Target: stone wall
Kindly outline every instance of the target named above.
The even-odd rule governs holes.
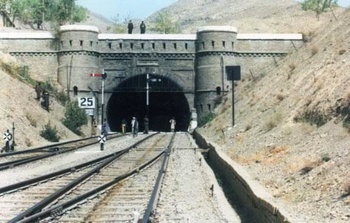
[[[73,74],[77,82],[85,80],[85,74],[92,72],[101,72],[105,66],[111,74],[118,78],[128,73],[141,73],[145,67],[153,66],[151,61],[155,61],[154,67],[158,67],[158,72],[179,77],[174,80],[180,79],[187,89],[195,86],[191,81],[196,66],[200,69],[208,70],[207,64],[202,64],[194,59],[203,56],[204,62],[213,60],[212,64],[214,71],[208,73],[220,73],[222,56],[224,65],[241,65],[242,77],[251,75],[252,70],[255,74],[267,65],[276,63],[290,51],[298,49],[303,43],[301,34],[237,34],[237,39],[222,31],[223,28],[209,29],[199,29],[199,33],[211,31],[210,35],[202,35],[199,40],[197,34],[149,34],[145,35],[137,34],[101,34],[96,27],[88,26],[61,26],[60,39],[56,40],[52,33],[40,31],[33,32],[13,31],[0,32],[0,50],[5,53],[9,53],[19,59],[21,65],[29,67],[29,73],[34,78],[40,80],[50,79],[56,81],[60,81],[63,86],[67,86],[66,76],[74,70]],[[214,81],[214,86],[227,87],[230,83],[223,83],[221,73],[220,77],[208,80],[197,81],[207,83]],[[203,86],[212,92],[216,91],[211,86],[207,87]],[[223,52],[234,51],[233,56]],[[85,82],[81,87],[85,89],[87,85]],[[73,55],[74,61],[70,62]]]
[[[28,70],[28,74],[34,79],[42,82],[57,83],[57,68],[58,66],[57,57],[56,53],[22,53],[18,54],[14,53],[16,54],[11,54],[16,57],[17,61],[21,66],[25,66],[29,68]]]
[[[74,85],[84,94],[90,94],[91,87],[94,91],[100,91],[99,83],[97,78],[89,78],[89,74],[107,72],[106,91],[112,92],[123,80],[139,75],[144,75],[151,72],[157,75],[161,75],[177,84],[191,101],[190,107],[196,107],[199,119],[214,109],[222,92],[231,90],[232,86],[225,73],[225,66],[234,65],[240,65],[242,78],[261,75],[265,75],[267,65],[277,64],[281,58],[285,57],[289,51],[298,49],[303,43],[302,34],[239,34],[234,27],[212,26],[200,28],[196,34],[101,34],[97,27],[77,25],[62,26],[58,36],[43,31],[29,32],[14,31],[10,32],[0,32],[0,50],[16,57],[22,66],[28,67],[29,74],[35,79],[41,81],[51,81],[59,83],[62,87],[70,91]]]
[[[54,37],[51,33],[47,32],[40,31],[36,32],[30,32],[15,31],[11,32],[0,32],[0,50],[5,53],[8,53],[16,58],[20,66],[25,67],[29,75],[34,79],[40,81],[50,81],[57,82],[57,69],[58,65],[57,60],[57,43]]]
[[[221,150],[219,146],[207,141],[207,140],[196,131],[193,134],[196,141],[200,148],[208,149],[207,159],[209,164],[217,175],[219,176],[224,183],[225,187],[229,187],[230,191],[230,195],[226,193],[226,197],[230,200],[234,200],[237,207],[237,211],[241,213],[241,217],[245,218],[246,222],[267,223],[279,223],[294,222],[296,223],[301,222],[296,219],[282,207],[276,204],[273,197],[260,185],[255,181],[251,177],[242,167],[232,160]]]

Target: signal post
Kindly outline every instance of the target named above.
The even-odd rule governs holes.
[[[103,128],[104,116],[104,96],[105,80],[107,76],[107,74],[104,70],[102,71],[104,72],[95,74],[95,73],[90,74],[90,77],[101,77],[101,113],[101,134],[98,138],[98,139],[100,143],[100,150],[102,151],[104,148],[104,143],[106,142],[106,138],[107,132],[103,131],[106,130]]]

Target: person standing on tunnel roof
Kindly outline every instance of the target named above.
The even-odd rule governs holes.
[[[133,29],[133,25],[132,20],[130,20],[127,27],[128,27],[128,34],[132,34]]]
[[[145,34],[146,30],[146,26],[143,20],[140,25],[140,30],[141,34]]]
[[[170,124],[170,128],[171,132],[175,132],[176,121],[174,117],[172,117],[169,121]]]

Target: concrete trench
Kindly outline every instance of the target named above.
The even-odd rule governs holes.
[[[251,176],[239,165],[228,157],[220,148],[219,146],[207,141],[205,138],[196,131],[193,131],[193,137],[200,148],[208,150],[205,157],[207,162],[214,172],[222,187],[226,197],[241,219],[242,223],[295,223],[302,222],[282,207],[277,205],[272,195],[267,192],[260,184],[253,180]]]

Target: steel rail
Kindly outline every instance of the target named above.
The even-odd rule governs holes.
[[[68,148],[67,150],[63,151],[62,152],[62,148],[56,147],[57,145],[53,147],[52,146],[46,147],[42,147],[41,146],[40,151],[36,151],[38,148],[33,151],[31,151],[31,153],[36,152],[50,152],[49,154],[43,155],[39,155],[37,156],[24,158],[13,161],[11,161],[4,163],[0,163],[0,171],[3,170],[15,167],[16,166],[22,165],[25,164],[39,160],[43,159],[60,154],[71,152],[78,149],[95,144],[99,143],[97,142],[93,142],[78,146],[77,146],[73,148]],[[55,149],[52,151],[44,151],[43,148],[48,149]],[[122,136],[115,136],[117,137],[112,137],[112,139],[117,138]],[[68,144],[68,142],[65,142],[65,144]],[[75,142],[71,142],[69,143],[73,143]],[[14,155],[16,154],[11,154]]]
[[[16,166],[22,165],[28,163],[42,159],[57,155],[57,153],[52,153],[50,154],[40,155],[32,157],[29,157],[17,160],[11,161],[4,163],[0,163],[0,171],[3,170],[15,167]]]
[[[97,138],[96,137],[96,136],[92,137],[89,137],[81,139],[77,139],[63,142],[51,144],[52,145],[48,145],[37,147],[30,149],[24,149],[17,151],[13,151],[5,153],[1,153],[0,156],[0,157],[4,157],[9,156],[21,154],[30,153],[43,151],[46,149],[50,149],[55,148],[55,147],[64,145],[77,142],[93,139]],[[112,134],[107,136],[112,136],[109,138],[114,138],[123,137],[127,135],[119,135],[115,136],[114,134]],[[53,152],[51,151],[44,151],[47,152]],[[97,143],[99,142],[94,142]]]
[[[147,162],[133,169],[126,173],[116,177],[112,180],[94,189],[76,197],[72,199],[61,204],[57,205],[45,210],[38,210],[31,215],[21,220],[13,219],[18,221],[9,221],[9,223],[27,223],[36,222],[45,218],[63,213],[63,211],[97,194],[103,191],[125,179],[137,173],[141,170],[147,167],[153,163],[165,154],[165,149],[156,156]]]
[[[116,156],[108,158],[107,160],[92,170],[85,174],[81,176],[64,187],[58,190],[52,194],[42,200],[33,206],[29,208],[12,219],[7,223],[16,223],[24,219],[26,219],[30,216],[41,211],[48,205],[65,193],[73,188],[93,175],[97,173],[103,168],[113,161],[121,156],[121,155],[126,153],[137,145],[141,143],[149,138],[157,134],[153,134],[141,140],[125,149]]]
[[[17,190],[22,188],[27,187],[33,184],[40,183],[40,182],[49,180],[53,178],[55,178],[64,174],[70,173],[70,172],[78,170],[97,163],[109,158],[113,156],[116,156],[120,154],[117,152],[112,154],[92,160],[88,162],[68,168],[51,173],[27,180],[23,181],[13,184],[0,188],[0,195],[6,193]]]
[[[153,212],[154,208],[155,207],[157,203],[157,199],[159,196],[161,185],[163,182],[164,177],[167,169],[169,159],[171,152],[171,148],[172,148],[175,136],[176,133],[173,133],[172,137],[166,149],[164,158],[162,164],[161,169],[160,167],[159,173],[156,180],[154,188],[152,192],[150,200],[148,203],[147,208],[144,214],[142,219],[142,223],[148,223],[149,221],[149,219]]]
[[[121,152],[124,151],[122,150],[117,152],[101,157],[84,163],[68,168],[51,173],[34,178],[27,180],[23,181],[10,185],[0,188],[0,195],[4,193],[7,193],[11,191],[17,190],[21,188],[27,187],[33,184],[34,184],[54,178],[61,175],[66,174],[70,172],[84,168],[88,166],[102,161],[111,157],[116,156]],[[148,138],[152,136],[151,134],[150,136],[144,139],[137,143],[136,143],[129,147],[125,149],[124,150],[126,150],[133,146],[137,145],[139,143],[144,141]]]

